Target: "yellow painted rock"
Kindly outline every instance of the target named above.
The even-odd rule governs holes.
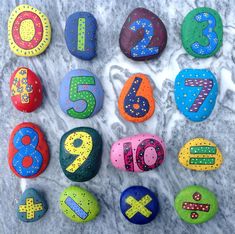
[[[218,169],[221,165],[223,161],[223,158],[221,153],[218,147],[212,142],[206,139],[202,138],[196,138],[187,142],[181,149],[179,153],[179,161],[183,166],[192,170],[197,170],[201,171],[214,170]]]
[[[16,55],[21,56],[31,57],[32,56],[36,56],[44,52],[50,43],[51,37],[51,28],[50,23],[47,17],[41,12],[35,8],[25,4],[16,7],[12,12],[9,18],[8,23],[8,34],[9,44],[11,49]]]

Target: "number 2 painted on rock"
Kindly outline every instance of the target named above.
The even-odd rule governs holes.
[[[151,21],[145,18],[141,18],[137,20],[130,25],[130,29],[135,32],[136,32],[141,29],[144,29],[144,35],[143,39],[138,42],[135,46],[131,48],[131,53],[132,57],[143,57],[158,54],[159,52],[159,48],[158,46],[152,47],[148,47],[154,35],[154,29]]]

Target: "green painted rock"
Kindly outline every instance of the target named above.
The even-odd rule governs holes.
[[[218,210],[218,204],[216,196],[210,191],[207,189],[203,187],[199,186],[189,186],[180,191],[180,193],[176,196],[175,201],[175,208],[180,218],[186,222],[193,224],[198,224],[203,223],[213,218],[217,212]]]
[[[83,223],[90,221],[96,218],[98,215],[100,211],[100,207],[98,202],[96,198],[89,192],[82,188],[74,186],[70,186],[63,191],[60,196],[60,207],[63,213],[74,222]]]
[[[184,19],[181,30],[181,34],[183,46],[188,53],[193,56],[199,58],[205,58],[213,56],[219,50],[222,45],[223,37],[223,26],[221,18],[217,11],[205,7],[197,8],[189,12]]]
[[[73,181],[80,182],[87,181],[94,177],[98,172],[101,164],[102,148],[102,139],[99,133],[95,130],[91,128],[87,127],[78,127],[80,128],[75,128],[64,134],[61,139],[60,144],[60,162],[62,169],[64,173],[69,179]]]

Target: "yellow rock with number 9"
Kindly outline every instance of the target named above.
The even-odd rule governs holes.
[[[192,170],[203,171],[211,170],[215,170],[219,168],[223,162],[223,158],[221,153],[218,147],[213,142],[203,138],[196,138],[187,142],[181,149],[178,156],[179,162],[185,167]]]

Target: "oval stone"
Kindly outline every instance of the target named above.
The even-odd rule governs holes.
[[[96,37],[97,23],[95,18],[91,13],[87,12],[76,12],[69,16],[66,22],[65,33],[65,38],[67,47],[71,54],[76,57],[85,60],[89,60],[93,59],[96,55]]]
[[[21,221],[26,222],[34,222],[38,220],[44,216],[47,211],[48,207],[47,203],[43,196],[36,190],[32,188],[30,188],[26,190],[25,191],[22,195],[19,201],[17,211],[17,216]]]
[[[80,182],[87,181],[93,178],[98,172],[101,164],[102,150],[102,139],[99,133],[95,130],[91,128],[87,127],[78,127],[80,128],[75,128],[65,133],[62,137],[60,143],[60,162],[62,169],[64,173],[70,180]]]
[[[63,213],[70,219],[75,222],[82,223],[84,223],[92,220],[96,218],[100,212],[100,208],[99,204],[97,200],[91,193],[84,189],[80,187],[72,186],[70,186],[63,191],[60,196],[60,207]]]
[[[167,41],[167,32],[164,24],[159,17],[152,12],[144,8],[136,8],[129,14],[121,30],[119,41],[120,47],[123,53],[128,57],[134,60],[140,61],[147,60],[159,57],[166,45]]]
[[[222,45],[223,37],[223,27],[222,20],[218,12],[210,8],[204,7],[200,7],[202,8],[197,8],[190,11],[184,19],[181,30],[181,37],[184,49],[191,55],[197,58],[206,58],[215,55]]]
[[[175,207],[176,211],[181,219],[188,223],[194,224],[198,224],[203,223],[213,218],[217,212],[218,210],[218,204],[216,196],[210,191],[208,189],[201,186],[188,186],[179,192],[175,199]]]
[[[215,77],[211,71],[206,69],[184,69],[178,74],[175,80],[175,98],[177,107],[182,114],[190,120],[196,122],[203,121],[209,117],[212,112],[215,105],[218,92],[218,86],[217,81]]]
[[[159,203],[157,198],[154,193],[147,188],[142,186],[132,186],[123,191],[120,198],[120,208],[122,213],[127,220],[132,223],[141,225],[146,224],[150,222],[155,218],[159,211]]]
[[[82,69],[73,70],[66,74],[64,78],[61,83],[60,88],[59,100],[62,111],[71,117],[80,119],[84,119],[93,116],[100,111],[103,105],[104,93],[102,86],[98,78],[90,72]]]
[[[166,151],[165,145],[163,141],[160,137],[148,133],[146,134],[140,134],[132,136],[133,137],[128,137],[121,139],[113,144],[111,150],[110,155],[111,161],[114,167],[125,171],[134,172],[143,172],[151,170],[161,165],[164,159]]]
[[[41,12],[37,9],[28,5],[24,4],[16,7],[12,12],[9,18],[8,23],[8,34],[9,44],[11,49],[16,55],[29,57],[38,55],[44,52],[50,43],[51,39],[51,28],[50,23],[47,17]]]
[[[223,158],[221,153],[219,149],[216,145],[216,144],[206,139],[202,138],[196,138],[187,142],[181,149],[179,153],[179,161],[183,166],[192,170],[205,171],[210,170],[214,170],[218,169],[221,165],[223,161]]]
[[[8,161],[10,168],[16,176],[23,178],[33,178],[38,176],[45,170],[48,165],[49,161],[49,149],[43,133],[39,127],[35,124],[27,122],[25,122],[16,126],[12,132],[10,137],[9,144],[8,157]]]
[[[145,121],[150,118],[153,114],[155,109],[155,101],[153,95],[153,89],[147,76],[143,74],[138,73],[131,76],[126,82],[122,90],[118,101],[118,105],[119,111],[123,118],[129,121],[134,122],[141,122]]]
[[[26,112],[32,112],[41,106],[43,98],[43,90],[41,82],[37,75],[32,71],[29,69],[25,67],[20,67],[15,70],[10,79],[11,100],[13,104],[19,111]]]

